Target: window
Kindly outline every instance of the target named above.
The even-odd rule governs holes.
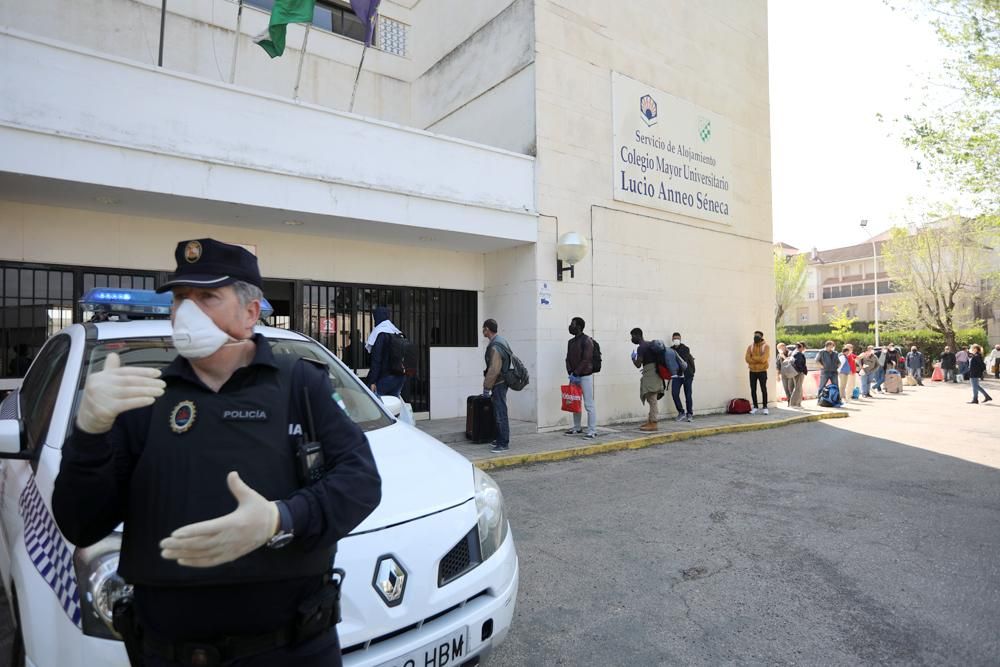
[[[832,298],[832,289],[827,287],[828,288],[823,288],[823,298],[826,299]]]
[[[28,451],[33,453],[39,447],[45,444],[52,416],[59,394],[62,379],[71,347],[71,338],[67,335],[60,335],[53,338],[43,347],[24,380],[18,395],[26,438]]]
[[[353,12],[348,3],[335,0],[318,0],[315,4],[312,25],[317,28],[338,34],[360,42],[364,41],[366,32],[364,24]],[[274,4],[274,0],[244,0],[246,4],[270,12]],[[376,34],[381,24],[381,21],[376,21]]]
[[[408,26],[398,21],[380,15],[378,18],[377,37],[377,47],[384,51],[396,55],[405,57],[407,53],[407,48]]]
[[[816,295],[815,291],[808,291],[808,295],[807,299],[809,300],[813,300],[816,298],[815,293]]]

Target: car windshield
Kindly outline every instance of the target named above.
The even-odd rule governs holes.
[[[267,339],[275,356],[288,355],[320,361],[326,365],[334,392],[333,397],[352,420],[367,432],[388,426],[393,422],[364,388],[353,372],[345,367],[323,347],[312,340]],[[112,352],[119,354],[123,366],[144,367],[162,369],[176,359],[177,353],[170,338],[150,337],[89,342],[78,392],[81,392],[88,373],[104,368],[104,359]]]

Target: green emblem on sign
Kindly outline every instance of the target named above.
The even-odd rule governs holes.
[[[711,121],[706,119],[701,119],[700,126],[699,135],[702,141],[703,142],[707,142],[710,138],[712,133],[711,126]]]

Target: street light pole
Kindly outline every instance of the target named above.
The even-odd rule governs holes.
[[[867,229],[868,219],[862,219],[860,225],[869,237],[871,241],[873,251],[874,273],[875,325],[875,346],[880,348],[879,324],[878,280],[877,250],[875,241],[871,234]]]

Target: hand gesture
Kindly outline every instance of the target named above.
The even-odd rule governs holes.
[[[161,372],[156,369],[140,367],[121,367],[120,355],[112,353],[107,356],[103,370],[89,375],[86,381],[75,424],[83,431],[92,434],[104,433],[110,430],[117,416],[125,411],[152,405],[156,398],[163,395],[166,385],[160,378]]]
[[[279,530],[280,516],[276,504],[266,499],[244,483],[236,471],[228,473],[227,482],[230,491],[238,503],[237,509],[221,517],[180,527],[160,542],[162,558],[176,561],[181,565],[191,567],[211,567],[233,561],[264,545]]]

